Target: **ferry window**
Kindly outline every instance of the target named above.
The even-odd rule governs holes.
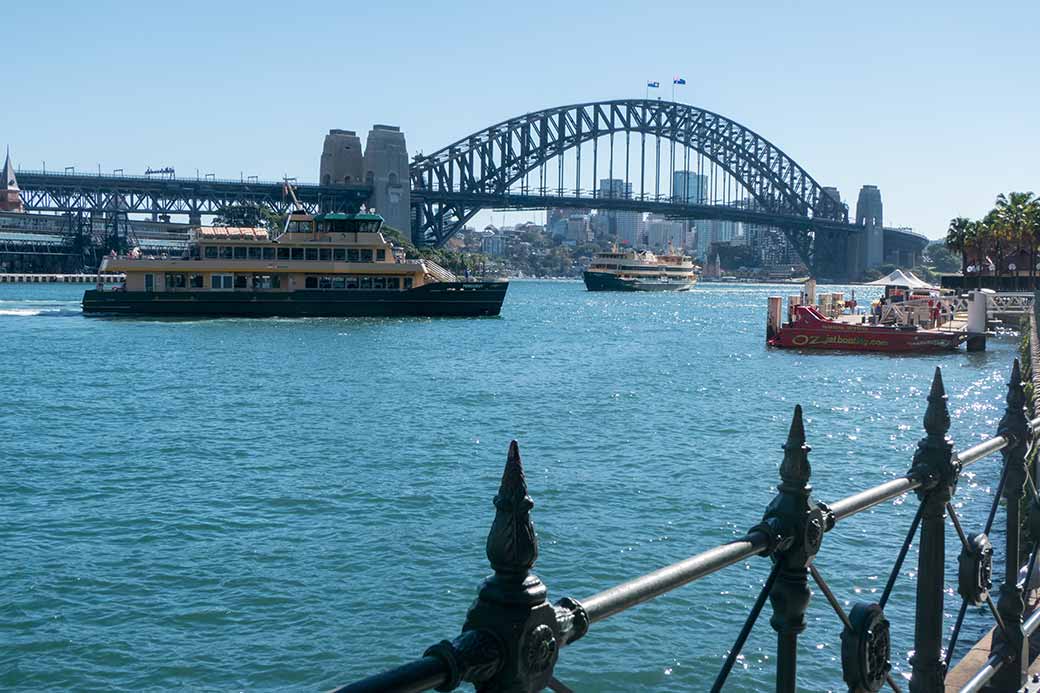
[[[204,278],[202,274],[191,274],[190,277],[190,288],[204,288]]]
[[[357,276],[350,276],[346,278],[346,289],[355,289],[359,288],[359,284]]]
[[[307,276],[305,280],[305,288],[310,289],[314,289],[318,288],[318,278],[314,276]]]
[[[234,274],[234,289],[243,289],[248,288],[247,275],[243,274]]]
[[[341,248],[333,248],[333,261],[345,261],[346,257],[346,253],[345,249]]]
[[[323,221],[316,221],[316,229],[318,233],[325,233],[328,227],[327,222]]]
[[[218,256],[218,248],[215,246],[205,246],[205,257],[208,259],[216,259]]]
[[[174,273],[167,273],[165,278],[166,280],[166,289],[182,289],[186,287],[186,278],[184,274]]]
[[[292,231],[300,233],[310,233],[312,229],[311,228],[311,222],[307,221],[293,221],[292,224]]]
[[[376,250],[376,261],[385,261],[386,255],[385,249],[380,248]]]
[[[278,284],[277,275],[266,275],[254,274],[253,276],[252,285],[253,289],[267,289],[278,288]]]
[[[378,222],[372,221],[367,221],[363,222],[360,222],[360,230],[363,232],[374,232],[378,230]]]
[[[154,291],[154,275],[149,273],[144,275],[144,285],[145,291]]]
[[[234,246],[234,259],[246,259],[247,255],[247,248],[243,246]]]
[[[348,261],[353,262],[359,262],[359,253],[358,249],[354,248],[347,249]]]
[[[261,259],[261,248],[257,247],[248,247],[248,259]]]
[[[332,280],[332,289],[345,289],[345,278],[341,277],[334,277]]]
[[[331,248],[320,248],[318,252],[319,252],[319,261],[331,261]]]
[[[387,277],[385,281],[386,281],[386,288],[389,289],[395,289],[395,290],[399,288],[399,279],[396,277]]]
[[[275,249],[270,247],[265,247],[261,249],[262,251],[262,259],[267,260],[271,260],[275,258]]]
[[[372,278],[363,276],[359,280],[359,288],[364,289],[372,289]]]
[[[281,279],[280,275],[276,274],[271,276],[271,288],[276,289],[280,288],[281,284]]]
[[[229,289],[233,288],[233,281],[231,275],[221,274],[213,274],[211,277],[211,289]]]
[[[371,288],[378,289],[386,289],[385,282],[385,277],[373,277],[373,287]]]
[[[233,256],[233,251],[232,247],[226,246],[221,246],[219,250],[220,250],[220,257],[223,259],[231,259]]]
[[[291,250],[291,254],[292,260],[304,260],[304,249],[301,247],[292,247]]]
[[[373,254],[371,248],[364,248],[360,250],[360,262],[372,262]]]
[[[318,248],[306,248],[305,250],[306,254],[305,259],[308,261],[318,261]]]
[[[290,260],[290,248],[286,247],[278,247],[277,250],[277,260]]]
[[[403,277],[403,288],[407,290],[413,287],[413,277]]]
[[[326,290],[332,288],[332,281],[330,277],[326,276],[319,277],[319,288]]]

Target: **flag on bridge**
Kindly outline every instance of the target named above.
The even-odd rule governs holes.
[[[660,86],[660,82],[658,81],[648,81],[647,83],[647,87],[650,88],[659,88]]]
[[[675,77],[673,80],[673,84],[676,85],[686,85],[686,80],[683,78],[679,77]]]

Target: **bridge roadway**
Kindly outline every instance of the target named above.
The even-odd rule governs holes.
[[[261,205],[283,214],[291,205],[282,181],[239,180],[21,171],[18,176],[26,209],[31,212],[81,210],[97,212],[116,210],[159,217],[185,215],[198,224],[202,216],[215,214],[224,208],[245,205]],[[834,248],[827,253],[833,257],[832,269],[820,265],[823,276],[841,276],[848,236],[864,231],[863,226],[825,218],[763,211],[748,206],[689,204],[663,196],[635,195],[628,197],[614,197],[591,194],[574,196],[528,192],[480,192],[444,191],[413,186],[411,200],[414,209],[430,205],[463,205],[469,208],[494,209],[592,208],[656,213],[675,218],[724,220],[780,228],[804,257],[812,257],[807,232],[822,232]],[[294,184],[299,201],[310,212],[356,210],[370,198],[373,189],[368,186]],[[885,258],[898,264],[914,264],[903,259],[920,253],[929,240],[919,234],[899,229],[885,229],[885,248],[903,254]]]
[[[187,215],[197,223],[200,216],[216,214],[223,208],[246,205],[261,205],[281,213],[287,212],[291,204],[283,181],[233,180],[206,178],[165,178],[154,176],[139,176],[31,171],[17,171],[24,206],[29,211],[62,212],[72,210],[96,211],[101,212],[117,210],[132,213],[152,214],[153,220],[161,215]],[[372,189],[368,186],[322,186],[314,184],[294,185],[299,202],[311,212],[356,209],[371,197]]]

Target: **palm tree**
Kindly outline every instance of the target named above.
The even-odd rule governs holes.
[[[1029,246],[1031,258],[1035,253],[1035,248],[1030,220],[1030,208],[1036,202],[1032,192],[1012,192],[1006,195],[1002,193],[997,197],[994,208],[988,216],[992,218],[993,223],[1002,242],[1015,249],[1015,255],[1025,245]],[[1000,257],[1000,264],[1004,265],[1004,258]],[[1016,266],[1016,290],[1018,272]]]
[[[945,245],[951,252],[955,252],[960,254],[962,262],[962,275],[966,275],[967,265],[968,235],[969,228],[972,223],[967,217],[957,217],[951,219],[945,240]]]

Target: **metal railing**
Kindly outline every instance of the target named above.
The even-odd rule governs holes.
[[[449,691],[468,681],[484,692],[569,691],[552,673],[562,649],[587,635],[596,623],[756,555],[772,559],[772,569],[710,690],[721,691],[768,598],[774,611],[769,623],[777,633],[776,691],[795,692],[799,634],[805,630],[811,577],[841,622],[841,672],[851,691],[901,690],[891,673],[891,642],[885,608],[916,535],[918,541],[915,627],[909,691],[942,691],[968,605],[987,605],[996,625],[990,659],[960,691],[976,691],[986,684],[1002,691],[1017,691],[1024,683],[1029,662],[1028,637],[1040,624],[1040,609],[1024,621],[1025,605],[1019,575],[1022,552],[1023,503],[1028,488],[1032,497],[1026,511],[1032,542],[1025,584],[1029,586],[1040,537],[1040,501],[1026,465],[1040,427],[1040,417],[1030,420],[1019,361],[1015,358],[1007,391],[1006,409],[994,437],[956,453],[948,436],[950,417],[940,368],[936,368],[924,417],[924,432],[906,475],[827,504],[811,496],[810,467],[801,407],[796,405],[779,470],[778,492],[759,522],[742,537],[580,600],[568,597],[550,605],[545,585],[531,571],[539,551],[530,513],[532,505],[516,440],[511,443],[500,487],[493,501],[496,511],[487,542],[487,555],[494,573],[485,580],[457,638],[431,646],[420,659],[335,690],[339,693]],[[826,534],[850,517],[914,491],[920,503],[878,602],[856,602],[847,612],[813,562]],[[999,451],[1003,459],[1001,477],[982,533],[968,533],[951,503],[962,471]],[[948,643],[943,642],[944,575],[947,516],[961,542],[956,583],[962,603]],[[995,604],[990,594],[994,549],[988,538],[1002,497],[1006,500],[1005,571]],[[1038,349],[1035,316],[1031,316],[1029,377],[1037,384]]]

